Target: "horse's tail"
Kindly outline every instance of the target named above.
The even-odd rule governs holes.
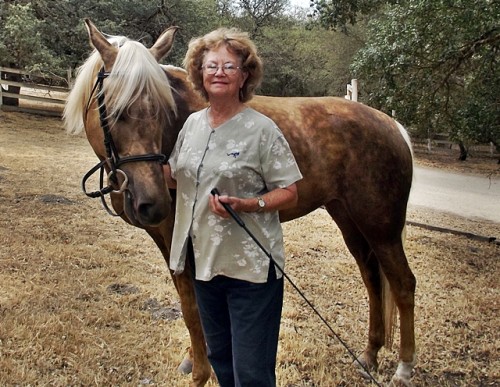
[[[410,137],[407,130],[406,130],[402,124],[397,121],[395,121],[398,128],[401,134],[405,141],[408,146],[413,158],[413,149]]]
[[[380,270],[381,281],[382,287],[382,309],[383,316],[385,335],[385,344],[386,348],[391,349],[392,347],[394,335],[396,327],[397,312],[397,308],[393,294],[391,290],[389,282],[383,271],[384,270]],[[404,226],[402,232],[401,237],[402,243],[404,248],[406,236],[406,226]]]
[[[383,271],[381,271],[382,293],[382,310],[384,322],[385,334],[385,344],[386,348],[391,349],[392,347],[396,324],[397,313],[397,309],[393,294],[390,288],[390,285]]]

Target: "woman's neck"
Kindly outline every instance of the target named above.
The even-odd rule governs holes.
[[[238,101],[231,103],[215,103],[214,104],[212,100],[210,106],[208,110],[208,116],[211,127],[215,128],[221,125],[230,119],[235,115],[243,110],[245,106],[242,102]]]

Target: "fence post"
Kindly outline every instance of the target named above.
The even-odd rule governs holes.
[[[2,71],[0,67],[0,110],[1,110],[3,102],[3,87],[1,83],[2,77]]]
[[[70,66],[67,70],[67,84],[69,89],[73,88],[72,87],[72,69]]]
[[[358,99],[358,80],[356,79],[352,79],[351,82],[351,84],[347,84],[347,93],[345,96],[345,98],[353,101],[357,101]]]

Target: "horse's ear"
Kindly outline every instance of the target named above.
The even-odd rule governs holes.
[[[158,62],[169,53],[173,45],[175,35],[178,29],[176,26],[172,26],[162,33],[153,46],[149,49],[151,53],[155,58]]]
[[[108,42],[108,41],[92,22],[88,19],[85,19],[85,22],[91,43],[100,54],[105,66],[108,71],[112,68],[118,52],[118,49]]]

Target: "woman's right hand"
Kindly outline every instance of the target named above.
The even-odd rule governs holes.
[[[166,182],[168,188],[172,189],[176,189],[177,188],[177,184],[175,179],[172,178],[170,165],[168,163],[163,165],[163,170],[164,178]]]

